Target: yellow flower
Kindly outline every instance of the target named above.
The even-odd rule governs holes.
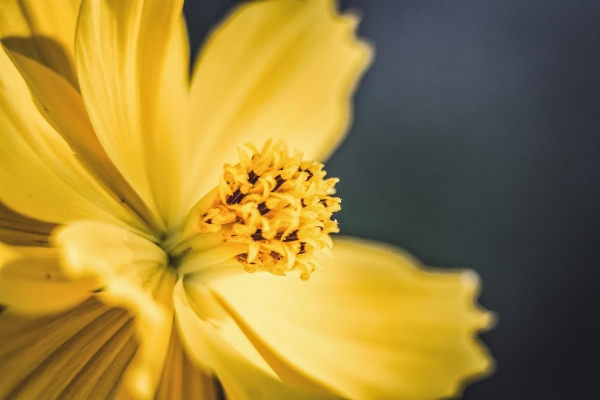
[[[189,80],[187,36],[179,1],[66,0],[62,1],[6,0],[0,12],[0,200],[0,303],[6,307],[0,316],[0,398],[101,398],[119,396],[177,398],[287,399],[298,398],[385,398],[432,399],[460,394],[464,381],[487,373],[492,361],[475,337],[477,331],[490,326],[490,315],[475,306],[478,284],[475,273],[428,271],[400,250],[353,239],[338,239],[327,257],[337,225],[331,218],[340,201],[333,196],[336,179],[325,179],[321,163],[341,141],[350,119],[350,98],[355,84],[371,60],[371,47],[355,38],[356,16],[338,14],[332,0],[289,0],[250,2],[236,9],[208,40]]]

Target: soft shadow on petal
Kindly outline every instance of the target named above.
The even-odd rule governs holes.
[[[221,385],[215,376],[194,365],[185,351],[181,342],[178,332],[174,329],[172,333],[161,379],[155,398],[157,400],[181,400],[192,399],[215,400],[224,400],[225,396]]]
[[[159,210],[162,218],[166,217],[165,210],[170,208],[170,204],[161,204],[162,199],[168,203],[170,199],[153,198],[160,192],[150,174],[160,172],[159,166],[171,170],[167,161],[171,160],[173,149],[163,147],[176,132],[166,129],[177,129],[179,113],[170,114],[173,108],[184,107],[186,99],[185,74],[187,63],[187,40],[182,39],[182,0],[154,1],[137,0],[133,1],[83,0],[75,40],[75,58],[82,96],[96,134],[114,164],[152,210]],[[169,181],[163,179],[162,193],[170,193]],[[166,110],[162,108],[166,101],[175,102]],[[174,51],[169,50],[172,44],[180,47]],[[167,56],[179,58],[167,62]],[[168,99],[160,98],[164,95],[171,95]]]
[[[255,274],[251,276],[228,276],[208,283],[213,291],[249,335],[269,352],[278,356],[315,380],[349,398],[372,399],[390,398],[427,399],[456,396],[462,389],[465,380],[490,372],[492,360],[476,339],[476,331],[490,327],[491,315],[478,308],[473,301],[479,289],[474,272],[433,271],[422,269],[414,259],[392,248],[349,240],[337,240],[333,249],[333,259],[323,259],[324,272],[312,274],[310,281],[303,282],[296,276],[281,278],[266,274]]]
[[[181,280],[176,287],[174,297],[178,330],[185,348],[191,360],[198,365],[214,372],[220,380],[228,398],[243,400],[258,399],[272,400],[287,399],[336,399],[336,396],[315,393],[285,384],[281,381],[265,373],[250,362],[227,343],[210,324],[199,319],[194,312],[186,297]]]
[[[191,197],[188,201],[196,201],[216,184],[218,175],[224,163],[237,161],[236,148],[249,141],[260,147],[269,138],[285,140],[291,149],[302,150],[307,158],[321,160],[331,153],[341,140],[350,121],[350,98],[358,80],[371,60],[371,50],[368,45],[357,40],[354,33],[358,18],[352,15],[338,15],[332,0],[306,1],[287,1],[261,1],[245,3],[232,13],[207,41],[195,66],[192,81],[190,106],[193,111],[190,122],[189,153],[184,156],[189,160]]]
[[[0,133],[0,200],[19,213],[39,220],[57,223],[63,223],[79,219],[93,219],[123,225],[125,220],[134,224],[130,213],[123,208],[118,201],[110,197],[88,172],[79,164],[72,150],[48,122],[39,114],[30,90],[6,53],[3,46],[0,46]]]
[[[0,10],[0,38],[5,45],[18,52],[44,65],[60,75],[74,87],[79,88],[74,68],[74,40],[76,24],[81,0],[40,1],[36,0],[3,0]]]
[[[131,315],[121,308],[112,308],[92,298],[72,309],[63,313],[36,317],[25,316],[14,313],[9,308],[0,314],[0,398],[12,399],[87,398],[113,398],[119,390],[123,373],[129,364],[137,347]]]
[[[51,248],[43,247],[14,247],[0,244],[0,303],[9,306],[14,311],[30,313],[44,313],[67,309],[76,305],[89,297],[92,291],[99,287],[99,281],[93,278],[69,279],[65,277],[60,267],[56,250]]]
[[[15,212],[0,202],[0,242],[13,246],[44,247],[50,246],[49,235],[56,226],[55,224],[47,223],[41,221],[28,218]]]

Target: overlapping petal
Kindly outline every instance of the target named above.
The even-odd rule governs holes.
[[[453,396],[459,393],[464,379],[490,371],[490,359],[474,338],[476,331],[490,326],[490,315],[475,308],[474,297],[477,293],[477,282],[472,272],[431,272],[420,269],[414,260],[395,251],[357,242],[337,240],[333,251],[334,258],[323,262],[325,270],[322,274],[314,274],[307,283],[293,277],[284,279],[266,274],[256,274],[250,277],[233,275],[206,283],[250,338],[261,346],[266,357],[277,356],[321,385],[331,388],[344,397],[355,398],[395,398],[428,399]]]
[[[133,227],[139,226],[128,211],[123,208],[117,200],[110,196],[80,164],[70,148],[51,125],[37,111],[36,100],[22,77],[2,47],[0,51],[0,138],[0,199],[11,208],[22,214],[39,220],[57,223],[64,223],[79,219],[88,219],[105,221],[118,225],[129,224]]]
[[[26,81],[34,97],[37,108],[41,115],[53,126],[75,153],[77,159],[98,181],[109,193],[141,219],[143,224],[152,229],[157,228],[154,218],[146,205],[135,192],[113,164],[98,140],[89,120],[79,92],[79,85],[75,70],[74,45],[75,29],[81,0],[66,0],[50,2],[41,2],[33,0],[7,0],[0,11],[0,37],[7,52]]]
[[[112,163],[98,140],[90,122],[80,94],[77,89],[61,75],[39,62],[15,50],[5,47],[7,53],[27,84],[38,111],[58,133],[73,152],[76,159],[120,205],[128,210],[127,216],[136,222],[137,227],[143,227],[149,230],[156,229],[156,224],[146,205],[135,192]]]
[[[371,60],[371,48],[363,42],[357,40],[353,31],[358,19],[352,15],[338,15],[333,0],[299,1],[251,1],[238,8],[211,36],[202,50],[193,72],[190,103],[191,125],[189,137],[180,137],[190,144],[188,154],[182,154],[189,162],[189,170],[190,202],[196,201],[216,184],[218,175],[224,163],[236,161],[236,148],[250,141],[260,147],[268,138],[284,140],[290,148],[303,151],[307,158],[321,160],[331,153],[341,140],[350,120],[350,98],[357,81]]]
[[[185,291],[186,297],[194,311],[197,318],[205,323],[209,323],[216,333],[221,338],[230,346],[268,375],[275,377],[278,376],[269,365],[262,357],[245,334],[223,308],[213,294],[210,292],[205,284],[206,279],[195,277],[184,280],[183,286]],[[239,269],[239,262],[236,269],[238,274],[246,274]],[[209,364],[207,367],[212,368]],[[236,273],[232,271],[229,273]]]

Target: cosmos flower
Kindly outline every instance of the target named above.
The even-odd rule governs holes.
[[[431,271],[397,249],[349,238],[330,239],[339,230],[332,214],[340,209],[340,199],[334,197],[336,179],[326,178],[322,163],[340,142],[350,120],[350,98],[356,83],[372,59],[370,47],[355,37],[356,16],[339,14],[332,0],[289,0],[250,2],[239,7],[211,34],[188,79],[188,41],[179,0],[4,1],[1,11],[0,92],[0,257],[0,398],[9,398],[230,398],[234,399],[353,398],[432,399],[460,394],[465,381],[488,372],[492,361],[476,339],[476,331],[489,327],[491,317],[474,303],[479,284],[470,271]]]

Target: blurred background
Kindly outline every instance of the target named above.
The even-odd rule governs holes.
[[[469,267],[479,272],[484,286],[479,302],[499,315],[499,326],[481,336],[498,362],[494,375],[467,388],[464,399],[600,399],[600,387],[595,381],[600,373],[600,340],[597,327],[600,311],[598,296],[600,269],[600,1],[459,1],[343,0],[340,9],[358,11],[363,17],[358,33],[376,46],[376,58],[356,94],[354,122],[347,139],[326,166],[329,175],[341,178],[338,193],[343,199],[343,210],[337,215],[343,233],[390,243],[406,249],[429,266]],[[219,0],[187,0],[185,7],[193,51],[197,50],[210,30],[236,2]]]

